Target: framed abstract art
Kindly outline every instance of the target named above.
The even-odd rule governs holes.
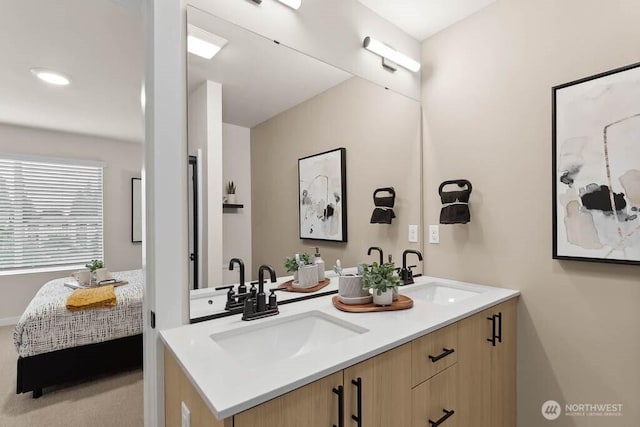
[[[299,221],[299,239],[320,240],[342,242],[347,242],[347,212],[346,189],[346,148],[340,148],[298,159]]]
[[[553,259],[590,261],[640,265],[640,64],[635,64],[558,86],[553,89]]]

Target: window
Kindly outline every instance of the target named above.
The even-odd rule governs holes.
[[[103,165],[97,162],[89,162],[0,155],[0,273],[9,273],[19,270],[40,268],[51,269],[58,267],[83,265],[93,259],[103,259]]]

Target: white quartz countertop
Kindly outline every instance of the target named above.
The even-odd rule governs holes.
[[[280,306],[280,315],[247,322],[241,320],[241,314],[160,331],[160,336],[214,415],[221,420],[408,342],[464,318],[519,295],[519,291],[423,276],[415,279],[416,284],[399,288],[400,293],[414,298],[414,307],[408,310],[370,313],[348,313],[337,310],[332,303],[332,295]],[[287,342],[274,342],[267,345],[249,346],[250,350],[236,353],[220,346],[212,337],[222,333],[229,335],[239,334],[253,328],[267,328],[272,325],[310,313],[315,313],[322,317],[327,315],[361,329],[366,332],[323,346],[317,346],[294,357],[266,362],[264,356],[271,352],[276,355],[280,346],[287,346]],[[455,288],[477,292],[472,296],[447,305],[429,302],[413,297],[412,293],[433,283],[444,284]]]

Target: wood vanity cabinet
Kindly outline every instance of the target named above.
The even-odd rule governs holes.
[[[458,340],[459,344],[458,365],[458,400],[459,404],[458,419],[458,426],[497,427],[514,427],[516,423],[516,358],[517,344],[516,337],[517,315],[517,297],[458,322]]]
[[[361,426],[374,427],[409,426],[411,413],[411,344],[406,344],[360,363],[241,413],[234,417],[234,427],[301,427]],[[343,423],[337,423],[341,412]]]
[[[405,344],[235,415],[223,421],[216,420],[186,377],[169,352],[165,350],[165,403],[167,427],[181,427],[180,408],[182,400],[190,407],[192,427],[430,427],[514,427],[516,422],[516,312],[517,297]]]

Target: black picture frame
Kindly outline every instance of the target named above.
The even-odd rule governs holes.
[[[640,145],[636,144],[631,153],[627,148],[630,134],[640,142],[640,63],[636,63],[552,87],[552,181],[553,259],[632,265],[640,265],[640,236],[640,204],[636,195],[629,197],[629,186],[623,183],[626,174],[634,169],[634,178],[637,182],[640,165]],[[617,244],[610,236],[612,227],[621,237]],[[614,127],[623,124],[628,127],[616,136]],[[602,168],[604,179],[593,171]],[[583,147],[583,156],[579,155],[579,147]],[[631,161],[635,167],[628,170]],[[601,150],[602,158],[597,154]]]
[[[304,240],[343,242],[348,242],[347,215],[347,191],[346,148],[338,148],[298,159],[298,197],[299,239]],[[325,178],[324,193],[318,189],[322,188],[318,178]],[[314,193],[320,194],[314,201]],[[340,215],[340,218],[336,218],[336,214]]]
[[[142,243],[142,221],[141,223],[142,215],[142,188],[141,190],[142,178],[131,178],[131,243]],[[137,224],[141,229],[135,229]]]

